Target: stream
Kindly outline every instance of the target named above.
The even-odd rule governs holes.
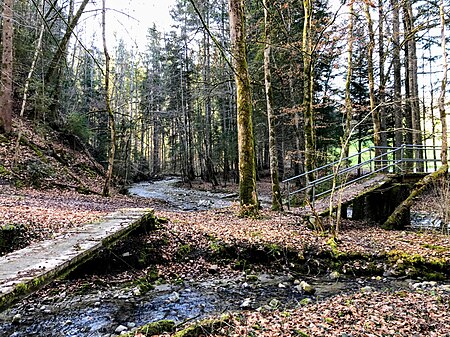
[[[120,331],[130,331],[138,326],[168,318],[178,323],[193,319],[200,319],[212,314],[219,314],[227,311],[250,310],[270,310],[295,308],[339,293],[361,291],[408,289],[412,286],[408,281],[398,281],[387,279],[357,279],[337,281],[311,278],[307,280],[315,289],[314,294],[307,294],[298,287],[299,282],[288,275],[278,275],[260,274],[250,281],[244,276],[232,279],[213,277],[199,281],[186,281],[181,284],[162,284],[142,295],[136,287],[116,287],[88,292],[77,295],[61,292],[46,295],[41,298],[31,296],[0,314],[0,336],[10,337],[47,336],[84,337],[93,336],[110,337],[120,335]]]
[[[135,183],[127,190],[130,194],[142,197],[156,199],[164,203],[164,209],[170,208],[168,209],[183,211],[194,211],[205,210],[213,208],[222,208],[230,206],[233,200],[233,195],[222,193],[206,191],[191,190],[176,186],[181,180],[178,178],[172,177],[172,178],[147,182]]]
[[[0,313],[0,336],[13,337],[47,336],[82,337],[98,336],[103,337],[114,337],[148,323],[166,319],[179,323],[229,311],[250,310],[269,310],[294,308],[338,294],[360,291],[412,289],[417,286],[417,281],[396,279],[387,277],[355,278],[321,278],[293,276],[284,271],[279,273],[248,275],[241,273],[234,278],[212,274],[196,280],[184,280],[180,282],[157,284],[153,289],[143,292],[137,284],[109,284],[94,288],[88,281],[85,287],[75,287],[78,291],[72,291],[74,281],[61,281],[53,287],[49,286],[36,294],[32,294],[6,310]],[[129,187],[130,194],[157,199],[164,202],[163,207],[181,211],[191,211],[225,207],[231,204],[230,196],[223,193],[215,193],[183,189],[174,185],[179,181],[174,178],[150,183],[139,183]],[[305,281],[313,287],[313,291],[307,291],[300,286],[300,281]],[[82,284],[83,280],[76,281]]]

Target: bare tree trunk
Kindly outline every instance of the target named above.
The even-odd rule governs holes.
[[[13,161],[13,165],[15,166],[20,153],[20,140],[22,136],[22,132],[23,126],[22,120],[26,106],[27,102],[29,86],[31,78],[34,72],[41,48],[43,37],[45,25],[46,24],[42,23],[34,54],[31,66],[27,77],[25,82],[23,95],[21,108],[19,116],[19,132],[17,138],[15,147],[15,151]]]
[[[442,137],[441,160],[443,165],[448,165],[448,152],[447,129],[447,122],[445,106],[445,99],[447,78],[448,66],[447,60],[446,41],[445,17],[444,6],[444,0],[441,0],[439,10],[440,10],[441,28],[441,44],[442,52],[443,72],[441,84],[441,90],[439,98],[439,106],[440,118],[442,126]]]
[[[108,158],[108,164],[102,195],[105,196],[110,196],[110,188],[113,172],[115,153],[116,146],[115,145],[116,134],[115,125],[115,117],[111,107],[110,90],[110,58],[107,47],[106,40],[106,11],[105,4],[106,0],[102,0],[102,34],[104,51],[105,59],[105,100],[106,108],[108,115],[109,119],[110,139],[110,146]]]
[[[368,1],[366,1],[364,9],[367,21],[369,34],[368,55],[367,57],[368,63],[369,91],[370,107],[372,117],[373,127],[373,137],[375,149],[375,156],[378,157],[382,154],[380,147],[381,145],[381,131],[380,110],[376,107],[375,98],[375,89],[374,74],[373,53],[375,45],[375,35],[373,27],[373,23],[370,12],[370,5]],[[378,158],[375,164],[377,168],[381,166],[381,163]]]
[[[230,26],[231,46],[237,93],[237,115],[238,137],[239,175],[240,202],[242,214],[253,214],[258,213],[258,199],[256,189],[256,168],[252,116],[252,102],[250,82],[247,63],[245,26],[244,13],[244,0],[229,0]]]
[[[308,182],[313,181],[315,176],[311,171],[315,168],[316,147],[315,136],[315,125],[313,107],[314,86],[313,88],[314,78],[312,56],[312,11],[312,0],[303,0],[304,18],[304,22],[302,38],[303,70],[303,100],[304,122],[305,144],[305,171],[310,172],[306,177]]]
[[[351,124],[353,111],[353,107],[351,97],[351,87],[353,60],[353,47],[354,37],[353,33],[354,25],[354,0],[349,0],[349,8],[348,39],[347,44],[348,48],[347,53],[347,69],[345,89],[345,124],[343,144],[343,157],[349,157],[349,148],[350,144],[349,139],[351,135]]]
[[[278,164],[277,145],[275,129],[275,115],[273,105],[273,97],[271,77],[270,59],[271,53],[271,20],[269,17],[268,0],[264,0],[263,7],[264,5],[264,18],[265,36],[264,59],[265,90],[268,122],[269,138],[269,151],[270,169],[272,189],[272,210],[277,211],[282,210],[282,200],[281,196],[278,172]]]
[[[3,18],[2,23],[2,58],[0,82],[1,83],[0,94],[0,133],[9,134],[12,130],[12,120],[13,98],[13,35],[14,31],[13,24],[13,10],[14,0],[3,0],[3,9],[2,14]]]
[[[419,161],[423,158],[423,151],[419,148],[422,144],[422,137],[419,100],[418,87],[418,68],[417,64],[416,41],[412,6],[410,0],[406,0],[404,3],[404,14],[406,27],[407,43],[407,55],[406,57],[408,65],[407,69],[409,89],[410,93],[409,102],[411,109],[412,139],[412,143],[417,147],[414,153],[415,160],[419,160],[416,165],[417,169],[422,172],[423,168],[423,162]]]
[[[79,20],[90,0],[83,0],[79,8],[76,13],[72,16],[73,8],[73,2],[70,3],[70,8],[69,19],[66,31],[62,39],[59,44],[57,49],[50,62],[49,67],[45,76],[45,82],[50,89],[50,96],[53,101],[50,105],[50,122],[57,125],[57,115],[58,101],[60,94],[60,83],[63,61],[66,54],[70,39]]]
[[[380,136],[381,146],[386,147],[387,145],[386,121],[385,92],[386,85],[385,64],[385,57],[384,34],[384,7],[383,0],[379,0],[378,8],[379,12],[378,35],[378,44],[379,74],[379,99],[378,106],[380,118],[380,129],[381,133]],[[381,151],[385,154],[385,149]]]
[[[399,9],[399,5],[398,0],[391,0],[392,11],[393,43],[393,61],[394,89],[394,117],[395,129],[394,131],[395,147],[400,147],[403,143],[403,111],[401,99],[401,73],[400,50],[400,32]],[[396,155],[396,160],[401,160],[401,152],[397,150]]]

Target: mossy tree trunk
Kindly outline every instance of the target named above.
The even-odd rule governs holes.
[[[304,18],[304,22],[302,38],[303,70],[303,110],[304,114],[305,154],[305,171],[309,172],[306,178],[308,182],[313,181],[315,177],[311,171],[315,168],[316,148],[315,125],[315,121],[313,108],[314,90],[314,76],[312,55],[313,51],[312,42],[312,21],[313,5],[312,0],[303,0]]]
[[[443,74],[441,84],[441,90],[439,98],[439,106],[440,118],[442,126],[442,136],[441,157],[441,161],[443,165],[448,165],[448,152],[447,129],[447,120],[445,106],[445,98],[447,78],[448,67],[447,60],[446,41],[445,22],[444,1],[441,0],[440,7],[441,31],[441,44],[442,52]]]
[[[246,43],[244,11],[244,0],[229,0],[230,30],[233,65],[236,85],[238,142],[239,175],[240,204],[242,213],[257,213],[258,209],[258,199],[256,189],[256,167],[253,130],[252,117],[253,110],[252,105],[251,91],[246,51]]]
[[[13,98],[13,21],[13,8],[14,0],[3,0],[2,23],[2,53],[0,97],[0,133],[9,134],[12,130],[12,120]]]
[[[438,180],[447,175],[448,165],[443,165],[439,170],[428,175],[415,184],[414,188],[410,194],[395,210],[384,223],[381,227],[388,229],[403,229],[405,225],[406,214],[408,214],[416,198],[420,196],[426,189],[436,183]]]
[[[278,211],[282,210],[282,202],[279,179],[278,169],[278,162],[277,145],[275,127],[275,116],[273,104],[273,98],[271,74],[270,62],[271,52],[271,20],[269,14],[269,4],[267,0],[264,0],[264,18],[265,36],[264,61],[265,91],[268,123],[269,137],[269,148],[270,170],[272,190],[272,210]]]
[[[373,128],[373,141],[375,148],[375,156],[378,157],[375,163],[376,168],[380,168],[382,163],[379,157],[382,152],[380,147],[381,145],[381,127],[380,110],[376,107],[375,98],[375,90],[374,69],[373,54],[375,46],[375,36],[372,19],[370,11],[370,5],[369,1],[365,1],[364,10],[367,21],[368,30],[369,34],[368,51],[367,59],[368,65],[369,92],[370,106]]]

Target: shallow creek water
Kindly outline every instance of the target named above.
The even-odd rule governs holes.
[[[169,178],[171,179],[157,180],[150,182],[144,182],[133,184],[127,191],[132,195],[134,195],[148,198],[157,199],[164,202],[164,207],[183,211],[188,211],[205,210],[213,208],[221,208],[230,206],[232,201],[229,195],[223,193],[219,193],[206,191],[190,190],[175,186],[181,180],[177,178]]]
[[[82,337],[95,336],[110,337],[116,335],[120,326],[129,330],[144,324],[164,319],[170,319],[178,323],[191,319],[199,319],[210,315],[230,311],[263,309],[268,310],[293,308],[340,293],[359,291],[366,289],[405,289],[409,287],[408,281],[397,281],[386,279],[359,279],[334,281],[323,279],[307,279],[316,290],[314,294],[306,294],[300,290],[297,283],[291,275],[280,275],[259,274],[250,281],[243,275],[232,279],[215,276],[199,281],[187,281],[177,285],[161,284],[144,294],[140,294],[136,287],[114,287],[76,295],[63,292],[39,298],[31,296],[0,314],[0,336],[18,337],[33,336],[49,336]]]

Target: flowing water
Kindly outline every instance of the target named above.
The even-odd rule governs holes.
[[[205,210],[213,208],[222,208],[230,206],[232,202],[232,200],[229,194],[212,192],[206,191],[190,190],[176,186],[181,180],[177,178],[169,178],[171,179],[157,180],[150,182],[144,182],[133,184],[127,191],[132,195],[134,195],[148,198],[157,199],[164,202],[164,207],[184,211],[188,211]]]

